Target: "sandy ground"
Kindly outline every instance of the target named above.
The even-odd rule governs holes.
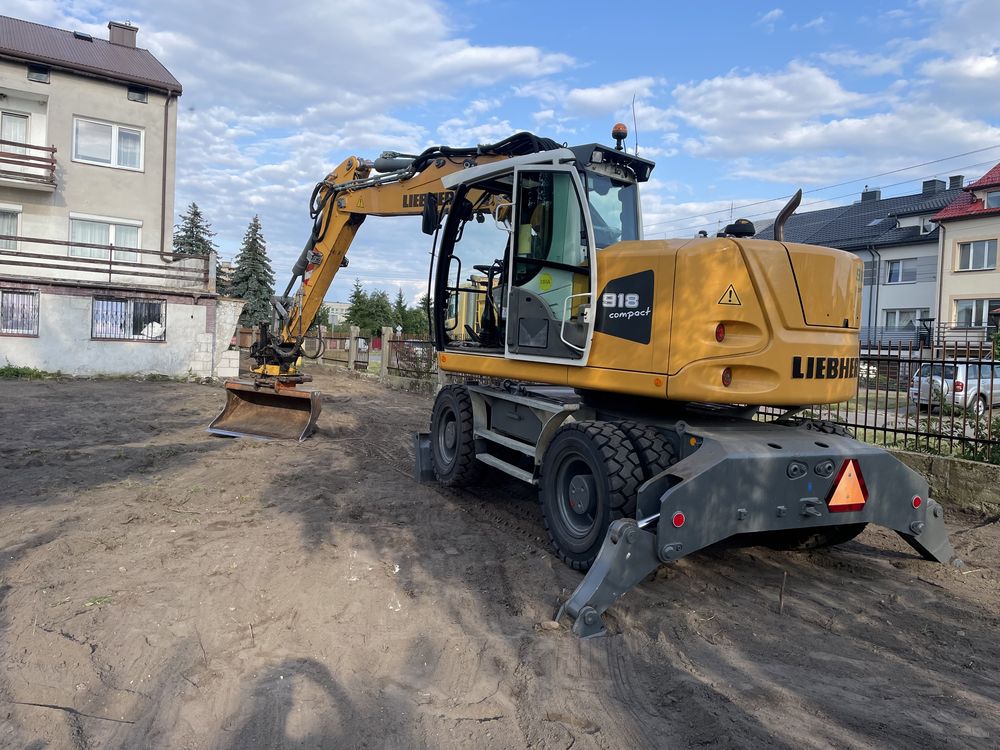
[[[328,370],[316,380],[327,395],[318,435],[303,445],[214,438],[203,430],[225,399],[221,388],[191,384],[111,381],[0,381],[0,746],[14,748],[282,748],[999,747],[1000,743],[1000,530],[997,523],[951,515],[949,526],[965,570],[922,562],[894,535],[871,529],[843,548],[803,554],[753,548],[712,550],[663,569],[613,609],[611,637],[582,642],[565,630],[539,629],[580,576],[560,565],[546,548],[533,491],[496,475],[472,491],[459,493],[413,482],[411,434],[428,423],[430,398],[396,392]],[[778,590],[787,571],[784,611],[778,614]]]

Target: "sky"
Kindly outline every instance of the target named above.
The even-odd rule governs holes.
[[[178,115],[176,213],[195,201],[211,223],[222,259],[233,259],[252,215],[259,214],[279,289],[283,288],[310,228],[308,200],[314,185],[349,155],[373,159],[385,149],[416,153],[431,145],[465,146],[493,142],[523,129],[566,143],[611,142],[610,131],[616,120],[629,125],[629,149],[657,162],[651,181],[643,187],[644,232],[647,238],[692,237],[702,228],[713,233],[734,218],[768,221],[797,187],[806,191],[801,211],[852,202],[867,184],[887,196],[919,193],[923,179],[981,175],[1000,160],[1000,5],[996,0],[838,0],[834,2],[589,2],[482,0],[241,0],[150,0],[5,0],[3,14],[106,38],[108,20],[129,21],[139,27],[137,44],[154,54],[184,86]],[[414,302],[426,289],[429,242],[414,218],[367,219],[326,299],[345,301],[355,280]]]

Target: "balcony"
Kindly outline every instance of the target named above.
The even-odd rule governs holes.
[[[0,140],[0,186],[17,187],[34,190],[55,191],[56,148],[52,146],[40,146],[14,141]]]
[[[207,292],[215,292],[215,253],[208,256],[182,254],[134,248],[7,235],[0,235],[0,278],[66,282],[104,287],[142,288]]]

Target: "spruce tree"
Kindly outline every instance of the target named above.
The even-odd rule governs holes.
[[[259,217],[255,215],[251,221],[245,234],[240,251],[236,259],[230,292],[234,296],[245,300],[247,304],[240,318],[240,325],[245,326],[254,326],[262,322],[269,322],[272,317],[271,298],[273,294],[274,275],[266,251],[266,243],[262,233]]]
[[[393,303],[393,325],[406,329],[408,321],[407,312],[408,314],[408,308],[401,288],[398,288],[396,297]]]
[[[196,203],[192,202],[181,216],[181,223],[175,226],[173,237],[174,252],[183,254],[202,255],[209,255],[216,247],[212,239],[215,235]]]

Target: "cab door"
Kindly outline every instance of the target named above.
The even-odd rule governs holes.
[[[507,314],[506,352],[511,358],[581,365],[586,363],[594,326],[593,293],[596,283],[596,261],[589,213],[584,210],[584,191],[576,168],[555,166],[531,166],[515,170],[515,181]]]

